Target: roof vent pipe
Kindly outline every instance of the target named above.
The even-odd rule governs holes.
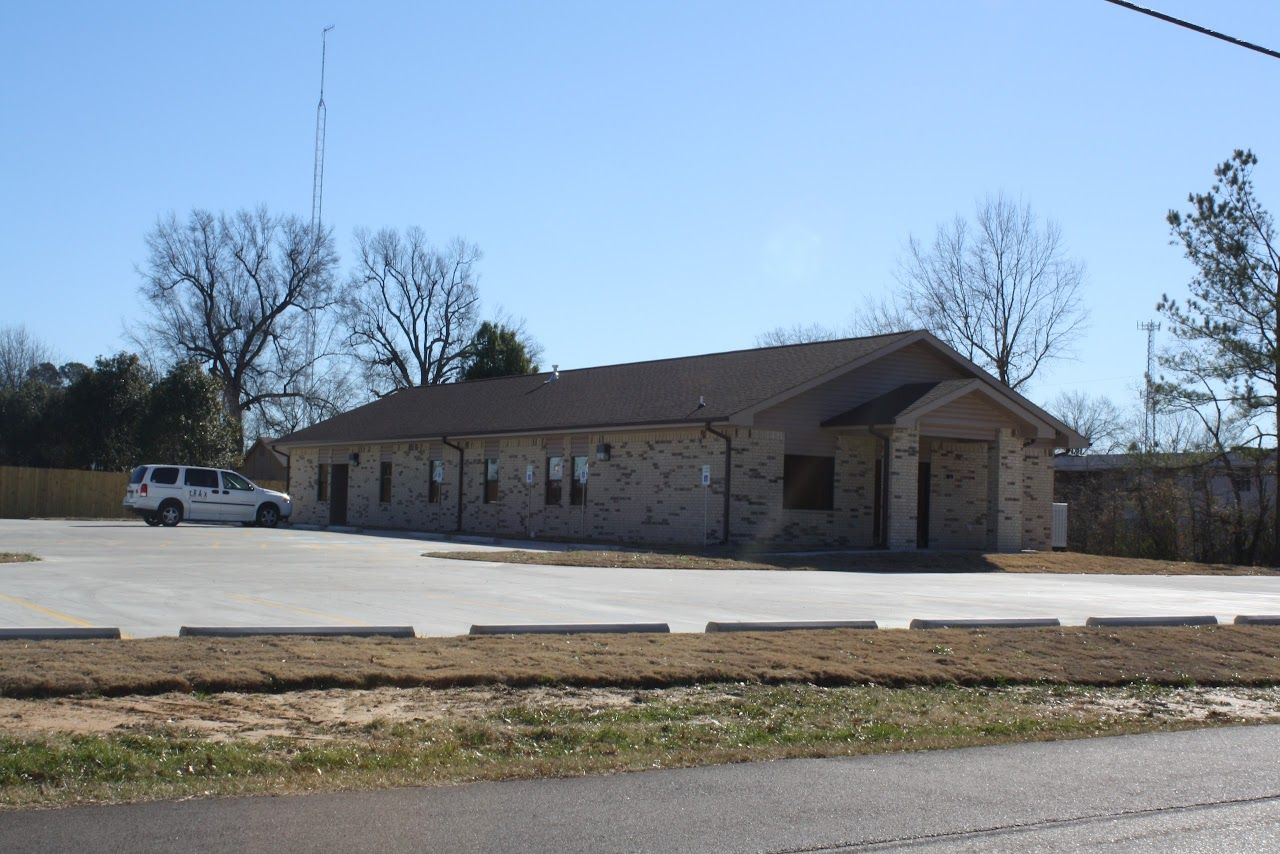
[[[557,381],[559,378],[558,364],[553,364],[553,370],[549,376],[543,383],[546,384]]]

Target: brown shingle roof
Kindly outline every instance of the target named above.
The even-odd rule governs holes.
[[[548,382],[549,373],[407,389],[281,438],[276,444],[291,445],[402,440],[449,436],[462,436],[714,421],[723,419],[858,360],[915,333],[905,333],[718,353],[712,354],[562,371],[558,380]]]
[[[897,417],[910,414],[967,387],[976,387],[976,379],[967,378],[930,382],[905,384],[821,423],[823,427],[871,426],[892,424]]]

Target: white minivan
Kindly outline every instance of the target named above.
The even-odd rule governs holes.
[[[289,495],[257,486],[243,476],[231,471],[202,467],[171,465],[141,465],[132,471],[122,506],[140,515],[149,526],[176,526],[180,521],[236,522],[272,527],[291,515],[292,505]]]

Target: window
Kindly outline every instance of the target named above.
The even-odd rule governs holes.
[[[441,503],[441,487],[444,476],[443,460],[430,460],[430,477],[428,489],[428,503]]]
[[[784,462],[783,505],[787,509],[818,510],[832,510],[834,505],[834,457],[798,455],[785,455]]]
[[[151,484],[170,485],[176,485],[178,478],[179,469],[175,467],[157,467],[152,470],[151,479]]]
[[[186,470],[184,484],[189,487],[194,487],[215,489],[219,489],[218,472],[208,469],[190,468]]]
[[[139,466],[132,471],[129,483],[131,485],[136,485],[142,483],[147,470],[147,466]]]
[[[493,503],[498,501],[499,490],[498,475],[499,477],[498,459],[494,458],[487,458],[485,464],[484,503]]]
[[[574,506],[584,505],[586,501],[586,490],[587,486],[585,479],[588,472],[588,456],[574,456],[572,460],[573,474],[571,486],[570,504]]]
[[[329,464],[319,464],[318,468],[316,497],[318,501],[328,501],[329,497],[329,488],[330,468]]]
[[[379,502],[388,504],[391,500],[392,474],[392,462],[380,462],[379,487]]]
[[[547,458],[545,505],[560,505],[562,502],[563,456],[552,456]]]
[[[224,488],[245,491],[250,491],[254,488],[245,478],[233,472],[223,470],[222,475]]]

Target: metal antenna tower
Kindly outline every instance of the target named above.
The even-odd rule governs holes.
[[[1154,450],[1156,438],[1156,405],[1154,389],[1153,373],[1155,360],[1155,333],[1161,329],[1161,323],[1149,321],[1137,323],[1137,329],[1147,333],[1147,365],[1144,377],[1145,384],[1144,393],[1144,428],[1146,449],[1150,451]]]
[[[312,222],[312,230],[318,230],[321,225],[326,117],[327,112],[324,96],[325,65],[327,49],[327,33],[335,28],[333,24],[322,29],[322,57],[320,81],[320,93],[316,113],[315,153],[313,179]]]
[[[327,49],[327,33],[335,28],[333,24],[322,29],[322,55],[319,98],[317,106],[313,182],[312,215],[311,224],[313,237],[318,239],[322,226],[322,206],[324,159],[327,110],[324,98],[324,86]],[[304,395],[313,394],[318,331],[316,313],[310,312],[306,315],[305,324],[306,361],[303,375]],[[303,400],[308,412],[305,421],[309,424],[313,420],[310,414],[310,399],[304,396]]]

